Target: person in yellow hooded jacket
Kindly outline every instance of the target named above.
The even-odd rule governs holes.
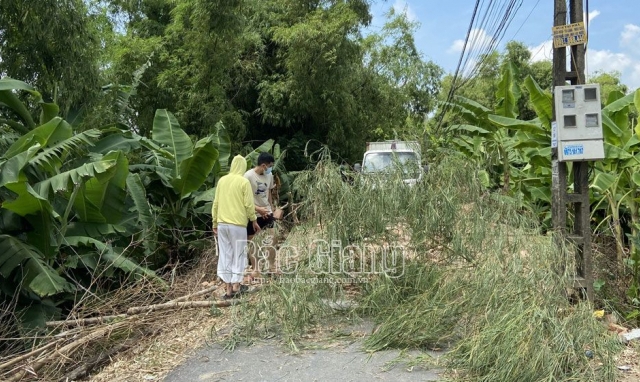
[[[247,167],[245,157],[238,155],[233,158],[229,174],[220,178],[217,185],[212,209],[213,231],[218,238],[218,260],[217,273],[226,285],[226,294],[222,297],[225,299],[232,298],[245,290],[241,284],[247,264],[247,257],[245,253],[245,247],[247,243],[247,222],[251,222],[256,232],[260,230],[256,217],[252,188],[248,180],[243,176]]]

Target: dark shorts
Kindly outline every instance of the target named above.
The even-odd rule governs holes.
[[[261,229],[268,228],[273,228],[274,224],[274,220],[273,215],[269,215],[267,218],[259,217],[257,219],[258,225],[259,225]],[[248,222],[247,227],[247,235],[250,236],[255,235],[255,232],[253,228],[253,224],[252,222]]]

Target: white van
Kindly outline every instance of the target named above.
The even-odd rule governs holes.
[[[394,166],[398,166],[402,171],[404,184],[413,185],[422,179],[423,173],[426,168],[421,166],[421,151],[419,143],[415,141],[386,141],[382,142],[368,142],[366,151],[364,154],[362,164],[359,170],[362,174],[369,175],[389,173],[395,170]],[[359,166],[356,166],[357,171]]]

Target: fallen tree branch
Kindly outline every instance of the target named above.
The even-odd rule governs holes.
[[[229,306],[234,305],[240,302],[242,300],[224,300],[222,301],[198,301],[176,302],[170,302],[146,306],[134,307],[128,309],[127,312],[128,315],[133,315],[145,312],[159,311],[166,310],[181,308],[188,308],[209,307],[213,306],[220,307],[225,307]]]
[[[49,327],[68,326],[81,326],[99,324],[106,323],[113,320],[120,318],[126,318],[128,314],[120,314],[118,315],[114,315],[95,317],[80,319],[63,320],[55,321],[48,321],[44,324]]]
[[[28,374],[36,374],[45,365],[53,360],[54,358],[61,357],[62,359],[60,363],[64,364],[66,359],[70,359],[70,355],[78,348],[93,340],[102,337],[110,332],[124,327],[128,322],[119,322],[94,331],[62,347],[51,353],[34,363],[23,367],[21,372],[15,373],[12,377],[7,380],[10,382],[15,382],[19,381]]]
[[[303,204],[302,203],[298,203],[296,204],[292,204],[291,209],[290,207],[290,212],[283,217],[283,220],[289,217],[291,215],[295,224],[299,224],[299,220],[297,216],[297,210],[301,208]]]
[[[43,351],[48,349],[61,342],[64,339],[62,338],[51,342],[36,349],[32,351],[14,358],[0,365],[0,370],[3,370],[12,366],[21,361],[33,356],[37,355]]]
[[[74,381],[84,377],[88,375],[92,370],[108,361],[111,357],[120,352],[126,350],[135,344],[135,341],[131,340],[127,340],[126,342],[118,345],[106,351],[101,352],[99,355],[85,362],[78,367],[73,370],[60,380],[63,381]]]
[[[178,302],[188,300],[188,299],[193,297],[202,295],[207,293],[212,292],[219,288],[219,285],[215,285],[213,286],[205,289],[191,294],[179,297],[168,302],[171,303]]]
[[[65,326],[74,326],[91,325],[103,323],[117,319],[122,319],[127,318],[133,315],[155,311],[159,311],[183,308],[198,308],[215,306],[220,307],[226,307],[237,304],[241,300],[223,300],[221,301],[189,301],[185,302],[175,301],[145,306],[133,307],[129,308],[126,313],[117,315],[104,316],[78,319],[55,321],[50,321],[46,322],[46,326],[54,327]]]
[[[7,381],[12,382],[19,381],[28,374],[37,375],[38,371],[45,365],[53,362],[57,359],[60,364],[66,363],[76,350],[97,339],[109,335],[112,331],[121,329],[131,324],[132,320],[145,319],[137,315],[144,313],[159,312],[174,309],[204,308],[213,306],[220,307],[226,307],[243,303],[241,299],[234,300],[202,301],[173,301],[165,303],[130,308],[123,314],[62,321],[52,321],[46,322],[46,326],[54,327],[92,325],[104,323],[116,319],[124,319],[120,322],[111,323],[104,327],[92,330],[62,347],[46,354],[44,357],[38,358],[27,364],[8,369],[33,356],[41,356],[44,351],[53,347],[67,338],[59,338],[30,352],[12,359],[0,365],[0,369],[3,375],[12,375]],[[73,370],[68,376],[80,376],[85,375],[94,367],[122,349],[121,344],[110,351],[101,354],[90,362]],[[210,292],[218,286],[215,286],[180,298],[183,299]],[[65,335],[72,334],[72,332],[82,333],[82,330],[71,329],[61,333]],[[263,288],[257,287],[247,292],[254,293]]]

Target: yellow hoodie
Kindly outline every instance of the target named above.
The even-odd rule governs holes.
[[[249,221],[256,221],[256,216],[252,189],[249,181],[243,176],[246,171],[246,161],[243,156],[238,155],[233,158],[229,174],[220,178],[216,187],[215,195],[212,209],[213,227],[217,229],[218,223],[225,223],[245,227]]]

